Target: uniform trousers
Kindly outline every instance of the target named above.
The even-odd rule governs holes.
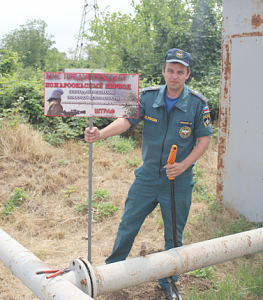
[[[125,260],[129,253],[135,238],[146,217],[152,212],[159,203],[160,205],[164,226],[165,250],[173,248],[172,222],[171,213],[170,188],[169,180],[166,176],[158,177],[154,176],[145,170],[143,166],[135,170],[136,179],[130,188],[125,204],[124,210],[117,234],[112,253],[106,260],[106,264],[112,263]],[[188,216],[191,204],[193,184],[193,176],[175,178],[174,183],[176,210],[177,229],[178,241],[178,246],[182,246],[182,238],[183,232]],[[170,286],[166,277],[158,281],[161,287],[165,289]],[[178,276],[174,275],[173,279],[176,283]]]

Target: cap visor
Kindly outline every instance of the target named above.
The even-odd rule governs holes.
[[[165,61],[169,63],[170,62],[177,62],[182,64],[187,67],[190,65],[185,62],[181,60],[170,59],[172,60],[167,60]]]

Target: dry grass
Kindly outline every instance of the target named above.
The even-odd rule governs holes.
[[[70,142],[62,147],[56,148],[50,146],[42,140],[38,133],[27,126],[21,125],[15,128],[8,128],[4,123],[1,130],[0,145],[0,210],[16,187],[26,190],[30,196],[10,217],[0,219],[1,228],[45,262],[52,268],[67,268],[72,260],[81,257],[87,257],[88,250],[87,246],[88,216],[76,213],[76,204],[88,198],[88,147],[81,142],[77,143]],[[134,169],[125,160],[126,156],[112,151],[105,145],[99,147],[93,146],[93,191],[99,188],[107,190],[110,194],[110,201],[121,208],[112,217],[105,219],[101,222],[92,224],[92,263],[94,267],[104,264],[104,260],[111,252],[126,197],[128,190],[134,179]],[[147,218],[136,239],[129,257],[139,257],[141,243],[144,239],[149,251],[158,251],[163,248],[163,226],[158,223],[161,218],[160,212],[155,211],[152,217]],[[198,220],[194,217],[201,214],[208,219],[212,216],[205,202],[199,202],[194,199],[186,229],[190,233],[184,238],[184,243],[187,244],[211,238],[211,221]],[[32,293],[0,263],[0,299],[36,299]],[[217,161],[217,147],[216,142],[212,141],[208,150],[202,158],[199,166],[204,172],[202,180],[210,194],[215,194]],[[152,294],[162,296],[153,284],[148,284],[143,288],[152,290]],[[62,190],[67,190],[74,185],[76,191],[66,198]],[[219,215],[229,218],[234,217],[225,210]],[[136,149],[128,155],[140,156],[140,149]],[[132,299],[133,289],[126,292],[132,295],[122,299]],[[121,299],[121,295],[112,298],[107,296],[107,299]],[[225,273],[226,265],[220,270]],[[184,286],[188,286],[184,277]]]

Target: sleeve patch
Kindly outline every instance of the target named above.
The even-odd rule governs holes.
[[[203,118],[203,123],[206,128],[209,124],[210,124],[211,120],[210,114],[206,115],[204,115]]]
[[[210,111],[208,106],[205,106],[203,109],[203,114],[209,113]]]
[[[197,91],[193,89],[189,91],[191,92],[191,93],[196,96],[200,99],[205,103],[209,100],[203,95]]]
[[[159,90],[159,87],[158,86],[155,86],[151,87],[147,87],[139,90],[140,93],[144,93],[150,91],[154,91]]]

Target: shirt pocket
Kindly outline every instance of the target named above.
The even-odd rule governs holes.
[[[193,136],[194,122],[195,121],[189,120],[177,120],[176,125],[176,136],[182,139],[188,139],[188,138]]]
[[[158,126],[160,121],[159,119],[153,116],[144,115],[144,119],[143,134],[156,138],[160,126]]]

